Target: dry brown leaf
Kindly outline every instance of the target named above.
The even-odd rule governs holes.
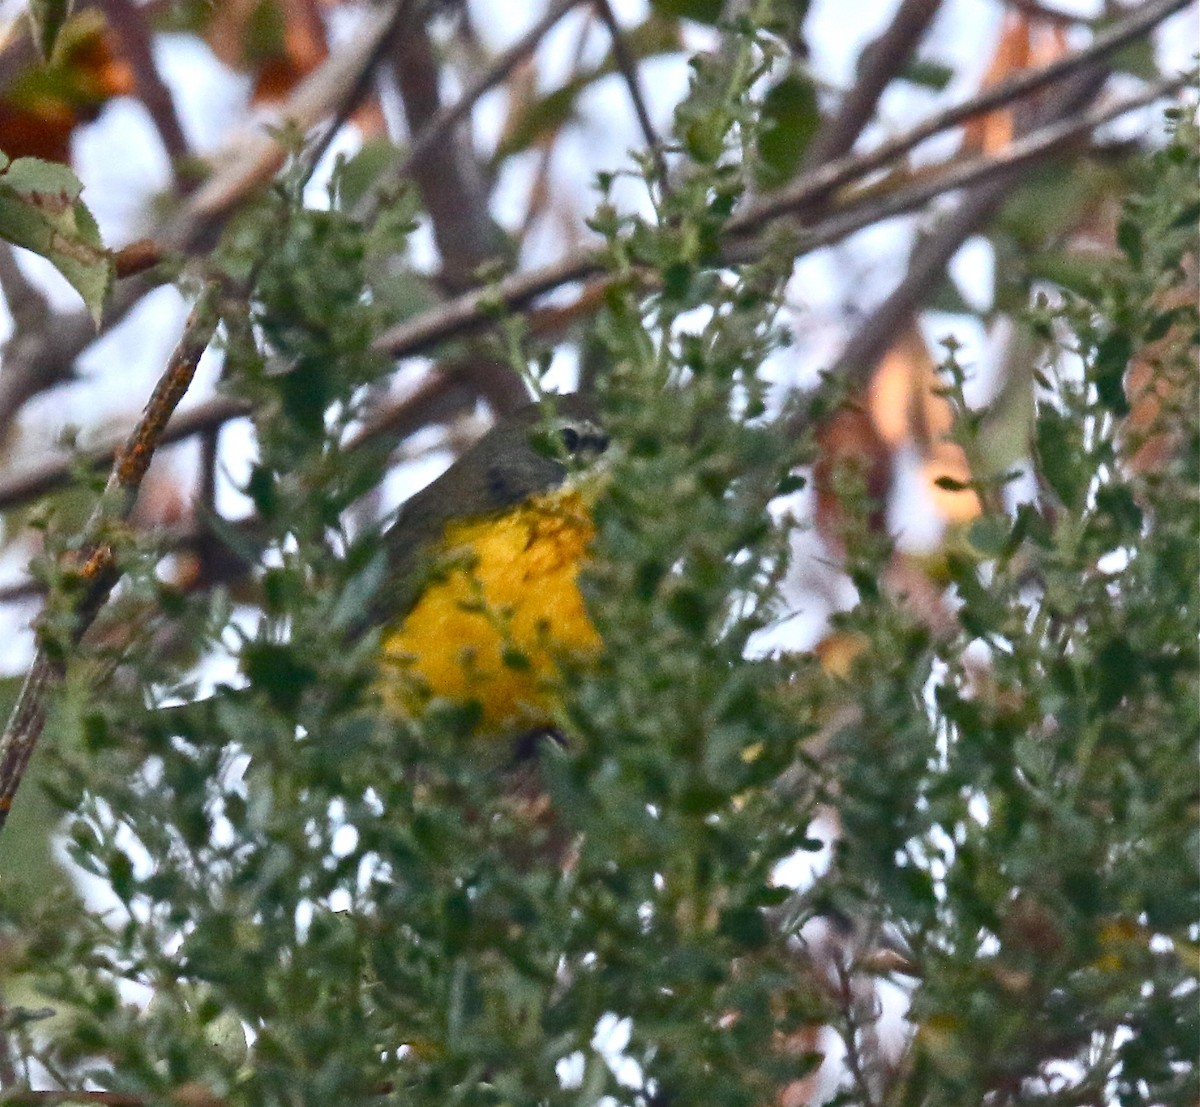
[[[987,89],[1002,82],[1021,70],[1042,67],[1065,56],[1068,49],[1064,28],[1056,21],[1038,18],[1025,12],[1010,11],[1006,15],[992,60],[980,84],[980,89]],[[1015,128],[1013,108],[1003,108],[974,118],[965,125],[961,149],[964,154],[995,153],[1007,147],[1013,140]]]
[[[215,55],[231,68],[253,74],[255,78],[253,97],[254,102],[277,102],[285,98],[295,86],[328,57],[328,45],[318,3],[310,0],[225,0],[212,8],[212,16],[205,29],[205,38]]]
[[[870,526],[878,531],[885,525],[887,496],[892,480],[892,452],[877,430],[869,413],[861,406],[845,406],[833,415],[818,432],[818,459],[814,467],[813,483],[816,495],[816,528],[833,549],[842,549],[845,530],[848,522],[839,491],[849,479],[861,485],[876,506],[869,519]]]
[[[96,119],[107,100],[134,92],[134,73],[115,51],[111,36],[96,12],[86,12],[70,22],[60,37],[55,63],[47,67],[38,62],[15,79],[0,99],[0,148],[11,158],[31,156],[64,163],[69,163],[71,134],[78,125]]]

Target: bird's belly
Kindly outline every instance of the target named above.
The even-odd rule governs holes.
[[[580,494],[563,492],[538,498],[499,517],[456,524],[446,530],[444,569],[426,588],[401,625],[384,639],[385,664],[399,669],[397,681],[388,683],[387,699],[393,707],[412,712],[428,695],[478,702],[482,713],[480,730],[499,735],[552,722],[559,658],[583,658],[598,653],[601,644],[578,589],[578,575],[595,530]]]

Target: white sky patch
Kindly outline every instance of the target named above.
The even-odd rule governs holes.
[[[926,552],[937,548],[945,529],[945,520],[937,509],[928,485],[927,474],[924,462],[914,447],[906,444],[895,450],[892,456],[893,468],[893,489],[888,505],[888,528],[895,537],[898,549],[909,552]]]
[[[772,871],[772,880],[776,885],[801,891],[810,887],[828,868],[831,861],[833,844],[837,839],[837,828],[831,816],[819,816],[810,823],[806,832],[809,837],[820,840],[823,844],[819,851],[798,850],[777,864]]]
[[[202,39],[190,34],[155,35],[156,60],[162,79],[170,91],[185,135],[198,153],[211,152],[223,146],[244,123],[246,106],[252,89],[252,82],[247,75],[235,72],[220,62]]]
[[[1131,550],[1125,546],[1104,554],[1097,560],[1096,567],[1102,573],[1108,575],[1115,575],[1124,571],[1131,562]]]
[[[949,272],[959,291],[970,306],[982,312],[991,308],[995,295],[994,250],[987,238],[978,235],[970,238],[961,246],[949,263]]]

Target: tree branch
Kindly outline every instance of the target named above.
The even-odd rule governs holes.
[[[394,0],[368,9],[362,30],[346,49],[332,55],[297,86],[279,118],[305,132],[330,116],[345,112],[345,105],[363,94],[363,77],[382,56],[386,46],[414,5],[414,0]],[[286,148],[259,124],[243,137],[240,142],[211,163],[217,168],[213,176],[193,194],[184,213],[164,230],[164,238],[179,249],[191,249],[211,239],[235,205],[255,188],[269,180],[286,156]]]
[[[647,148],[654,160],[656,173],[660,187],[665,193],[669,188],[668,170],[660,138],[655,129],[644,98],[636,62],[630,52],[622,29],[608,0],[596,0],[596,7],[609,32],[614,59],[624,79]]]
[[[1097,36],[1088,47],[1052,64],[1014,77],[936,114],[914,128],[860,155],[841,158],[806,173],[790,185],[762,199],[740,217],[746,225],[763,224],[793,208],[812,203],[848,182],[862,177],[893,162],[930,138],[974,117],[1017,100],[1076,73],[1146,34],[1170,15],[1186,7],[1189,0],[1152,0],[1137,9],[1128,17]]]
[[[1075,78],[1073,84],[1043,116],[1061,120],[1013,143],[1003,154],[989,160],[997,169],[985,177],[975,177],[978,185],[966,194],[952,213],[915,250],[905,277],[894,291],[876,308],[848,343],[830,372],[842,379],[860,383],[866,380],[903,325],[944,271],[945,267],[964,241],[987,223],[1012,192],[1013,172],[1117,116],[1155,100],[1178,85],[1177,81],[1154,86],[1141,95],[1076,117],[1075,113],[1096,95],[1108,74],[1101,69]],[[981,159],[974,159],[963,166],[962,180],[968,180],[971,164],[978,165]]]
[[[409,172],[416,183],[429,216],[441,260],[442,279],[447,287],[458,292],[478,283],[478,271],[501,256],[505,249],[505,236],[489,213],[489,184],[473,151],[469,136],[456,124],[448,126],[441,142],[424,147],[425,155],[410,161]],[[392,67],[411,134],[428,133],[432,122],[441,115],[440,74],[433,43],[424,24],[417,23],[399,44]]]
[[[903,0],[887,29],[863,51],[859,73],[837,112],[822,125],[806,153],[804,160],[806,167],[818,166],[848,153],[875,112],[880,96],[909,60],[941,6],[941,0]]]
[[[78,573],[81,589],[71,611],[70,644],[77,644],[100,610],[119,577],[115,548],[105,534],[113,522],[129,519],[143,479],[174,410],[186,392],[217,324],[217,287],[210,284],[194,307],[169,363],[149,399],[142,416],[116,457],[104,494],[84,529],[81,562]],[[63,666],[58,654],[41,643],[0,741],[0,831],[4,824],[46,720],[48,695],[62,678]]]
[[[284,148],[273,136],[259,124],[207,161],[213,172],[205,184],[190,195],[181,209],[150,235],[160,257],[175,251],[192,252],[211,242],[234,207],[249,193],[270,179],[286,154]],[[15,333],[4,347],[0,386],[0,434],[9,427],[28,398],[72,379],[76,357],[99,337],[87,311],[56,316],[50,325]],[[296,87],[279,116],[305,131],[332,114],[336,116],[349,94],[361,88],[360,74],[371,66],[413,0],[392,0],[367,12],[359,35],[342,50],[335,53]],[[100,334],[109,332],[147,292],[164,281],[142,277],[121,283],[105,315]]]
[[[413,140],[406,156],[395,171],[399,177],[412,176],[415,168],[446,135],[454,125],[467,115],[482,96],[506,77],[512,69],[534,50],[548,31],[581,0],[555,0],[540,19],[515,43],[495,58],[463,92],[453,104],[441,108],[425,125],[423,129]]]
[[[1185,79],[1177,78],[1153,85],[1148,91],[1057,125],[1044,128],[996,155],[979,157],[960,162],[939,173],[930,170],[927,179],[879,197],[873,194],[848,204],[813,226],[800,231],[796,257],[835,242],[872,223],[912,211],[940,195],[964,188],[1048,157],[1072,141],[1123,114],[1146,105],[1180,88]],[[460,337],[489,324],[502,310],[519,310],[547,291],[600,274],[604,270],[598,252],[582,251],[550,265],[512,275],[487,288],[471,291],[391,328],[375,340],[375,348],[398,358],[423,353],[446,339]],[[732,236],[746,236],[766,222],[761,204],[730,219],[725,229]],[[792,206],[772,202],[770,217],[802,214],[814,198],[806,192]],[[730,262],[757,254],[753,246],[744,243],[730,251]]]
[[[170,161],[173,175],[180,163],[190,155],[190,148],[181,126],[170,91],[162,79],[153,56],[152,42],[144,8],[128,0],[103,0],[102,5],[106,19],[115,32],[133,71],[138,97],[149,113]]]

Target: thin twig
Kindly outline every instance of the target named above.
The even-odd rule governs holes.
[[[630,52],[624,33],[608,0],[596,0],[595,6],[608,30],[614,58],[624,80],[649,152],[654,160],[657,179],[661,190],[666,194],[669,189],[668,169],[659,136],[650,117],[643,93],[636,61]]]
[[[413,7],[411,0],[401,0],[393,7],[388,25],[381,34],[372,36],[372,48],[361,59],[353,78],[348,81],[319,137],[307,146],[303,155],[307,166],[306,179],[313,173],[334,139],[365,97],[376,69],[406,23]],[[309,11],[316,22],[320,26],[320,17]]]
[[[581,0],[555,0],[540,19],[516,42],[498,56],[475,78],[454,103],[442,108],[413,140],[405,157],[396,170],[397,176],[406,177],[412,175],[414,167],[441,141],[453,126],[469,112],[483,95],[507,76],[516,65],[535,49],[545,35],[564,15],[578,4]]]
[[[99,468],[111,464],[120,448],[120,443],[108,443],[69,457],[55,457],[0,481],[0,511],[7,510],[68,486],[79,467]],[[217,396],[190,407],[176,416],[161,437],[159,444],[166,445],[200,434],[208,433],[230,421],[250,414],[252,409],[247,402],[227,396]]]
[[[577,252],[549,265],[511,275],[488,287],[470,291],[395,326],[377,337],[373,345],[376,350],[398,357],[424,352],[447,338],[471,332],[483,326],[505,310],[519,309],[546,292],[601,273],[604,267],[598,251],[588,249]]]
[[[805,154],[804,167],[818,166],[848,153],[875,112],[880,96],[912,56],[941,5],[941,0],[903,0],[889,25],[880,36],[865,48],[855,81],[836,113],[823,123]]]
[[[1176,92],[1189,82],[1182,76],[1158,82],[1139,94],[1052,125],[1046,126],[1011,144],[998,154],[973,158],[952,165],[929,179],[859,203],[850,203],[841,211],[811,228],[800,231],[800,254],[844,238],[866,226],[912,211],[941,195],[984,182],[1055,154],[1078,139],[1121,116],[1149,105]],[[741,229],[736,216],[729,224],[730,230]]]
[[[193,194],[184,212],[166,228],[160,238],[184,249],[210,240],[234,206],[255,188],[269,180],[286,156],[286,147],[258,124],[233,148],[211,162],[215,169],[213,176]],[[344,108],[349,98],[363,89],[362,78],[378,58],[382,44],[390,40],[409,5],[408,0],[392,0],[388,3],[368,9],[357,37],[342,51],[333,54],[297,86],[279,117],[304,132]]]
[[[837,980],[836,997],[843,1022],[843,1040],[846,1050],[846,1065],[861,1097],[864,1107],[878,1107],[867,1059],[863,1053],[859,1035],[868,1021],[878,1021],[878,1014],[874,1011],[868,1011],[866,1021],[860,1015],[864,1000],[858,993],[851,969],[840,957],[835,957],[833,965]],[[869,996],[874,996],[873,988]]]
[[[94,620],[119,577],[115,549],[104,533],[113,522],[129,519],[143,479],[169,421],[192,380],[201,357],[215,331],[217,288],[209,285],[193,309],[169,363],[151,395],[140,420],[117,455],[105,491],[83,532],[82,561],[78,573],[82,588],[72,612],[70,643],[77,643]],[[0,831],[4,825],[34,749],[46,722],[47,697],[62,678],[62,664],[45,645],[40,645],[0,741]]]
[[[170,91],[162,79],[153,56],[152,41],[145,9],[129,0],[103,0],[102,7],[108,24],[113,28],[133,72],[138,97],[147,110],[163,144],[174,172],[179,164],[190,155],[190,148],[183,131]]]

